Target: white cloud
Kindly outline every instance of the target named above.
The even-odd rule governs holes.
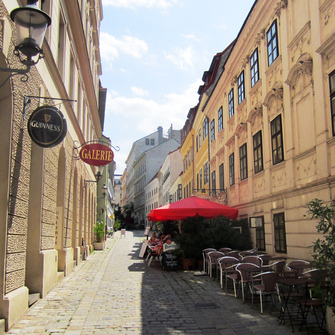
[[[156,8],[166,9],[170,7],[174,4],[178,4],[180,2],[177,0],[103,0],[103,6],[107,6],[120,7],[134,9],[137,7]]]
[[[106,114],[105,129],[106,136],[110,137],[108,134],[109,125],[118,124],[117,131],[122,132],[123,136],[127,134],[127,138],[132,137],[132,143],[137,140],[150,133],[156,131],[158,126],[162,126],[165,132],[172,124],[174,129],[180,129],[184,126],[189,109],[195,106],[198,101],[198,96],[197,92],[198,88],[202,83],[200,79],[195,82],[184,92],[180,94],[166,94],[166,103],[160,104],[152,100],[145,99],[141,97],[128,98],[124,96],[112,94],[107,91]],[[113,136],[118,136],[120,139],[122,136],[118,135],[114,131]]]
[[[146,42],[135,37],[129,36],[122,36],[121,39],[117,39],[116,37],[104,32],[101,32],[100,37],[100,49],[101,57],[108,62],[112,62],[119,58],[120,54],[128,55],[137,58],[142,58],[148,51],[148,46]]]
[[[200,39],[196,38],[196,36],[192,34],[183,34],[181,35],[187,39],[191,40],[200,41]]]
[[[175,48],[174,53],[175,54],[165,54],[166,59],[170,60],[170,61],[180,69],[182,70],[186,70],[193,69],[193,65],[194,63],[193,61],[195,57],[195,54],[193,49],[191,45],[185,49],[177,48]]]
[[[121,68],[120,71],[121,72],[123,73],[130,74],[131,72],[125,69]]]
[[[131,90],[135,95],[140,96],[149,96],[149,92],[141,88],[137,87],[133,87],[135,86],[131,87]]]

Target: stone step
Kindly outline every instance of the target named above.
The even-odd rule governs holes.
[[[5,321],[4,319],[0,319],[0,335],[4,335],[5,333]]]
[[[29,294],[29,298],[28,298],[29,300],[28,301],[29,307],[34,304],[34,303],[40,299],[40,293],[31,293],[33,294]]]
[[[64,277],[64,271],[58,271],[57,274],[57,282],[61,281]]]

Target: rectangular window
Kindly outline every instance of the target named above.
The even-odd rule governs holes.
[[[182,184],[178,184],[178,187],[177,200],[181,200],[182,198]]]
[[[199,176],[199,184],[200,188],[199,186],[200,190],[202,187],[202,169],[200,169]]]
[[[199,137],[198,135],[199,141],[199,149],[201,146],[201,127],[199,130]]]
[[[209,179],[209,169],[208,162],[206,162],[204,166],[204,185],[208,183]]]
[[[154,146],[155,144],[155,139],[151,139],[151,145]]]
[[[246,179],[248,175],[247,174],[247,145],[246,143],[242,145],[239,150],[240,156],[240,180],[242,180]]]
[[[252,87],[258,82],[259,78],[259,74],[258,55],[258,50],[257,47],[251,56],[250,61],[250,67],[251,83],[251,87]]]
[[[331,73],[329,77],[330,93],[331,112],[332,120],[332,133],[334,137],[335,135],[335,71]]]
[[[253,138],[253,142],[254,162],[254,172],[255,174],[263,170],[263,163],[262,144],[262,140],[261,131],[260,131],[254,135]]]
[[[285,222],[284,213],[273,214],[274,225],[275,243],[275,251],[278,252],[285,253],[287,252],[286,239]]]
[[[264,221],[264,217],[262,216],[258,217],[252,217],[249,219],[250,225],[251,228],[255,228],[256,230],[256,247],[257,247],[259,251],[265,251],[265,238]]]
[[[222,163],[219,167],[219,186],[220,190],[223,190],[224,188],[224,164]]]
[[[242,71],[238,78],[238,104],[240,104],[245,98],[245,94],[244,77],[244,71]]]
[[[208,123],[208,119],[206,116],[203,122],[203,138],[204,140],[207,136],[208,134],[208,130],[209,126]]]
[[[267,32],[267,42],[268,62],[268,66],[270,66],[275,60],[278,56],[278,44],[277,29],[277,25],[275,20]]]
[[[283,147],[282,132],[282,128],[281,115],[278,115],[271,123],[271,131],[272,151],[272,155],[273,163],[274,165],[284,160],[283,153]]]
[[[199,172],[197,175],[197,190],[201,189],[200,188],[199,177]]]
[[[150,141],[149,143],[149,139],[145,139],[145,144],[148,145],[149,145]]]
[[[199,149],[198,136],[196,136],[196,151],[197,153]]]
[[[223,128],[223,110],[221,106],[218,112],[218,132],[222,132],[221,131]]]
[[[216,191],[216,173],[214,170],[211,174],[212,191],[212,195],[215,195]]]
[[[231,118],[234,114],[234,91],[232,88],[228,95],[228,102],[229,118]]]
[[[229,178],[230,186],[234,185],[235,183],[234,165],[234,153],[232,153],[229,157]]]
[[[211,122],[211,141],[212,143],[215,139],[215,120],[214,118]]]

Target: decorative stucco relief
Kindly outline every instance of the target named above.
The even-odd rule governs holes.
[[[306,23],[306,24],[300,31],[293,39],[288,46],[289,50],[290,58],[292,63],[296,62],[298,58],[300,58],[304,53],[308,52],[311,40],[311,23],[310,21]]]
[[[290,71],[287,80],[284,82],[289,85],[291,89],[291,93],[292,99],[297,94],[302,92],[305,88],[313,84],[313,79],[312,75],[313,67],[313,62],[311,57],[308,53],[304,53],[306,54],[301,55],[298,60],[296,64],[292,67]]]
[[[275,62],[277,64],[272,64],[269,71],[267,71],[266,76],[267,89],[271,89],[277,82],[282,80],[282,69],[281,56],[279,56]]]
[[[245,121],[247,118],[247,110],[246,99],[238,106],[237,111],[237,119],[238,123],[245,122]]]
[[[326,1],[325,1],[324,5],[322,5],[321,9],[321,13],[323,20],[323,22],[324,26],[328,25],[329,21],[335,16],[335,5],[334,1],[330,0]]]
[[[265,180],[264,176],[260,177],[256,176],[254,176],[253,181],[253,190],[255,194],[257,194],[264,191],[265,189]]]
[[[236,129],[235,134],[239,140],[239,143],[244,143],[246,141],[247,137],[247,125],[246,123],[244,124],[239,124]]]
[[[227,144],[225,144],[228,149],[228,154],[230,155],[233,151],[234,153],[235,145],[235,135],[234,135],[230,137],[226,143]]]
[[[313,155],[309,157],[305,157],[296,162],[295,166],[296,170],[297,184],[301,184],[301,182],[306,180],[310,181],[315,179],[313,177],[317,178],[316,177],[316,158],[314,153]]]
[[[282,0],[278,2],[277,3],[277,4],[275,8],[275,15],[279,17],[281,13],[281,11],[287,7],[288,1],[289,0]]]
[[[264,100],[263,104],[267,107],[268,111],[268,117],[269,121],[276,115],[281,111],[283,110],[283,91],[282,82],[276,82],[272,87],[270,91],[267,94]]]
[[[264,39],[265,35],[265,29],[261,29],[259,33],[256,35],[255,42],[256,46],[260,46],[262,40]]]
[[[254,133],[256,129],[263,127],[263,111],[262,104],[259,102],[257,102],[257,103],[253,109],[249,112],[248,119],[247,121],[251,124],[252,129],[252,133]]]
[[[251,106],[255,106],[258,102],[262,100],[261,79],[256,84],[251,90],[250,93],[250,98]]]
[[[285,168],[281,168],[283,169],[276,170],[271,173],[272,187],[272,191],[274,192],[278,191],[278,189],[286,185],[286,173]]]

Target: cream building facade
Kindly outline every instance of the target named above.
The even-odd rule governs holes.
[[[305,207],[310,200],[317,197],[327,202],[334,200],[335,128],[335,86],[335,3],[331,0],[287,0],[277,1],[257,0],[254,4],[237,37],[222,68],[222,72],[216,81],[214,89],[201,97],[198,113],[194,122],[194,132],[203,132],[205,127],[201,124],[206,116],[209,124],[215,123],[214,134],[209,126],[209,174],[218,173],[222,165],[229,205],[238,208],[240,218],[248,218],[253,242],[259,249],[275,255],[284,255],[289,258],[311,259],[309,247],[317,237],[315,222],[310,220]],[[198,172],[207,160],[206,153],[199,150],[194,163]],[[206,185],[203,172],[199,182],[200,188]],[[218,132],[221,116],[223,120],[223,129]],[[219,188],[220,179],[214,177],[216,188]]]
[[[72,271],[73,267],[83,259],[82,241],[86,241],[86,252],[93,243],[93,225],[96,219],[96,184],[87,181],[94,181],[97,170],[78,159],[79,147],[86,142],[96,140],[102,135],[103,117],[104,111],[99,104],[104,98],[105,91],[100,88],[99,77],[101,73],[99,46],[99,33],[102,16],[102,1],[58,1],[50,0],[43,3],[37,1],[36,5],[51,17],[52,23],[48,29],[42,47],[46,56],[30,69],[28,81],[22,81],[19,75],[8,78],[8,73],[0,71],[0,122],[2,129],[0,133],[1,150],[0,171],[1,175],[0,204],[0,317],[6,320],[6,329],[10,328],[28,308],[29,294],[38,293],[43,298],[58,281]],[[50,105],[58,108],[65,117],[67,124],[67,132],[63,142],[51,148],[43,148],[32,142],[27,132],[27,120],[32,111],[42,105]],[[9,15],[13,9],[25,5],[27,1],[2,0],[0,4],[0,68],[18,68],[22,67],[13,51],[17,36],[15,27]],[[26,106],[26,120],[22,112],[24,96],[30,96]],[[77,100],[71,102],[64,100]]]

